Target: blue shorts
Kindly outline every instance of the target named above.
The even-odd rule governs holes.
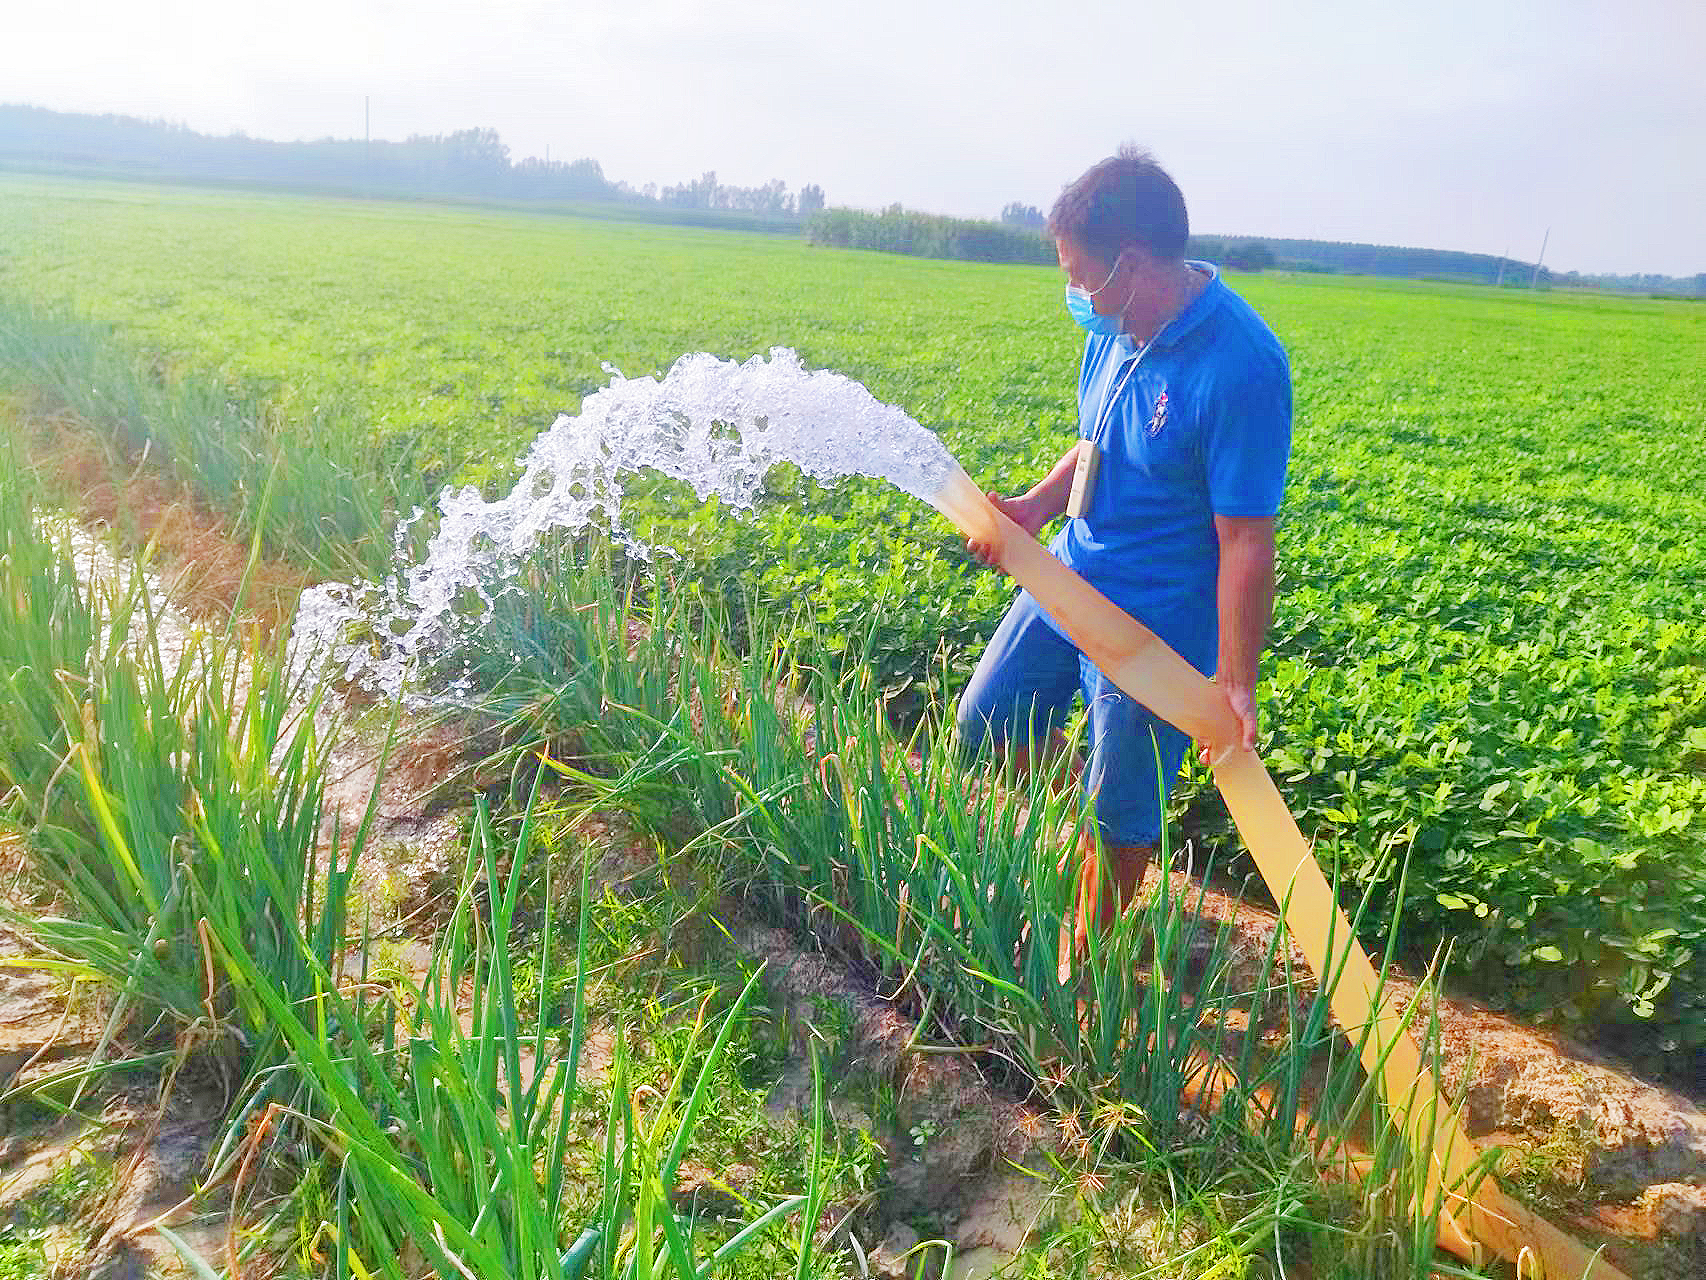
[[[973,750],[992,737],[997,743],[1040,743],[1063,722],[1080,692],[1088,710],[1089,757],[1082,781],[1106,843],[1157,846],[1167,797],[1189,743],[1188,735],[1154,715],[1111,683],[1081,652],[1052,627],[1030,594],[1022,590],[990,641],[959,702],[956,725],[961,745]],[[1163,784],[1158,786],[1156,751]]]

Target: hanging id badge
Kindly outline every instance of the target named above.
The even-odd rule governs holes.
[[[1091,438],[1081,439],[1065,513],[1069,518],[1085,518],[1093,499],[1099,474],[1103,451],[1099,443],[1105,425],[1115,403],[1141,358],[1141,349],[1129,361],[1101,411]]]
[[[1065,513],[1070,518],[1084,518],[1089,508],[1099,471],[1102,450],[1092,438],[1080,441],[1073,478]]]

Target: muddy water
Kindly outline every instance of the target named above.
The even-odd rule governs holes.
[[[198,624],[173,603],[159,575],[115,554],[108,545],[87,528],[65,517],[55,516],[41,518],[42,531],[68,548],[83,589],[105,600],[124,600],[135,590],[138,620],[146,608],[154,619],[153,636],[166,671],[174,670],[197,642]],[[132,626],[131,643],[139,643],[146,629],[139,621]]]

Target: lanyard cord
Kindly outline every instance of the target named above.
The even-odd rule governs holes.
[[[1104,428],[1121,393],[1151,344],[1145,344],[1129,357],[1110,394],[1101,407],[1089,441],[1099,449],[1106,449],[1101,440]]]
[[[1104,448],[1101,439],[1103,430],[1120,395],[1138,365],[1155,343],[1192,304],[1188,304],[1185,308],[1171,318],[1146,342],[1137,348],[1131,356],[1126,358],[1123,370],[1109,395],[1100,409],[1090,440],[1099,450]],[[1205,289],[1215,282],[1216,276],[1211,272]]]

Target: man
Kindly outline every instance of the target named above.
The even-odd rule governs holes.
[[[1184,197],[1149,154],[1127,146],[1064,189],[1047,220],[1067,282],[1067,309],[1088,334],[1079,377],[1079,439],[1038,484],[1019,496],[990,499],[1033,536],[1062,513],[1070,516],[1049,549],[1217,683],[1242,726],[1244,747],[1255,747],[1258,660],[1271,615],[1274,586],[1274,520],[1282,495],[1291,434],[1291,385],[1286,351],[1254,310],[1223,283],[1213,265],[1185,260],[1188,226]],[[1105,928],[1136,895],[1159,840],[1167,795],[1181,765],[1188,738],[1121,692],[1086,660],[1028,594],[1022,590],[993,637],[959,703],[957,731],[968,746],[991,738],[1024,761],[1054,738],[1077,693],[1088,709],[1088,758],[1081,783],[1094,804],[1094,831],[1081,845],[1082,864],[1076,938],[1082,948],[1093,923]],[[971,554],[991,564],[990,547],[968,540]]]

